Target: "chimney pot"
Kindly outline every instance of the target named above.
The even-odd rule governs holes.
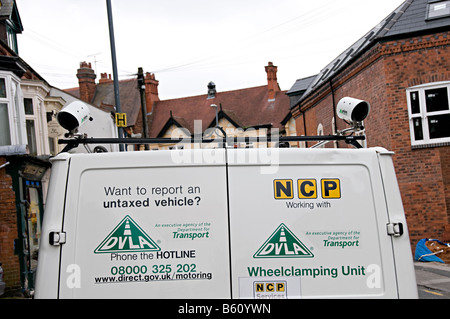
[[[109,74],[105,72],[106,73],[101,73],[101,79],[99,80],[99,84],[110,83],[114,81],[111,78],[111,74]]]

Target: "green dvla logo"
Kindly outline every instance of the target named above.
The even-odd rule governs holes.
[[[255,258],[313,258],[314,256],[312,252],[304,245],[286,225],[282,223],[266,241],[253,256]]]
[[[130,216],[126,216],[101,243],[93,252],[97,254],[102,253],[116,253],[137,252],[160,251],[161,249]]]

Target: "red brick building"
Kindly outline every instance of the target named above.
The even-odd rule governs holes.
[[[195,132],[195,121],[201,121],[200,133],[216,126],[216,109],[210,106],[217,105],[217,119],[221,127],[226,131],[228,136],[238,137],[237,130],[250,130],[259,136],[268,136],[274,130],[284,135],[285,127],[282,121],[289,112],[289,100],[285,91],[281,91],[277,79],[277,67],[270,61],[265,68],[267,76],[267,85],[230,91],[221,91],[217,89],[213,96],[207,94],[176,99],[154,101],[151,105],[151,112],[148,117],[150,137],[171,137],[174,128],[183,131],[185,136],[189,137],[200,132]],[[246,147],[261,147],[261,145],[253,145],[246,145]],[[210,83],[211,87],[215,87],[214,83]],[[205,85],[205,94],[207,88]]]
[[[283,122],[290,109],[288,96],[281,90],[277,81],[278,68],[270,61],[265,68],[268,84],[256,87],[230,91],[223,91],[217,90],[214,98],[208,98],[206,82],[204,95],[195,96],[164,100],[160,100],[158,92],[159,83],[154,74],[146,73],[143,78],[143,87],[145,91],[145,109],[146,113],[145,124],[142,114],[142,102],[137,79],[121,80],[119,86],[121,105],[121,112],[127,114],[126,138],[138,134],[144,138],[144,125],[148,126],[148,137],[152,138],[161,137],[170,137],[172,131],[177,128],[183,131],[183,135],[189,137],[194,134],[194,121],[202,121],[201,132],[215,126],[216,117],[215,110],[211,105],[217,105],[218,119],[225,129],[252,129],[260,136],[267,136],[272,129],[278,129],[279,134],[286,134],[287,121]],[[100,80],[96,83],[96,76],[90,64],[82,61],[76,75],[79,80],[79,87],[65,90],[67,92],[103,110],[114,112],[115,102],[113,80],[105,73],[101,74]],[[174,145],[153,145],[150,149],[171,149]],[[136,150],[143,149],[143,145],[136,147]]]
[[[371,105],[371,112],[364,122],[368,147],[380,146],[395,152],[394,161],[408,223],[412,245],[422,238],[437,238],[450,241],[450,31],[450,1],[407,0],[383,21],[323,69],[318,75],[298,81],[288,93],[291,99],[292,115],[296,119],[297,135],[316,135],[321,128],[324,136],[346,128],[345,123],[336,117],[336,105],[341,98],[349,96],[368,101]],[[343,144],[334,145],[330,144],[326,147],[349,147]]]

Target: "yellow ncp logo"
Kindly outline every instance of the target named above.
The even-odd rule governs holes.
[[[316,179],[297,179],[297,191],[299,199],[318,199],[318,187]],[[320,184],[321,195],[323,199],[337,199],[341,198],[340,179],[321,179]],[[276,200],[293,199],[294,197],[294,193],[293,180],[289,179],[284,180],[280,179],[278,180],[274,180],[274,196]]]
[[[256,282],[255,285],[255,292],[285,292],[286,288],[286,282],[282,281],[284,282]]]
[[[298,182],[298,195],[300,199],[313,199],[317,198],[317,183],[315,179],[304,179],[306,180],[299,179]]]
[[[321,180],[322,190],[322,198],[327,199],[336,199],[341,198],[340,186],[340,182],[339,179],[323,179]]]
[[[293,194],[293,180],[274,180],[275,199],[293,199],[294,195]]]

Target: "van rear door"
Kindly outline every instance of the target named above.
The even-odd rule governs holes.
[[[398,294],[391,237],[387,235],[386,226],[389,221],[377,154],[375,150],[250,149],[229,152],[229,193],[233,298],[397,298]],[[239,152],[246,152],[244,164],[241,159],[245,156]]]
[[[71,158],[63,226],[67,241],[61,248],[61,272],[59,292],[59,298],[230,298],[231,294],[229,271],[229,250],[225,154],[224,150],[215,150],[210,159],[202,157],[206,154],[201,151],[184,152],[170,151],[76,155]]]

